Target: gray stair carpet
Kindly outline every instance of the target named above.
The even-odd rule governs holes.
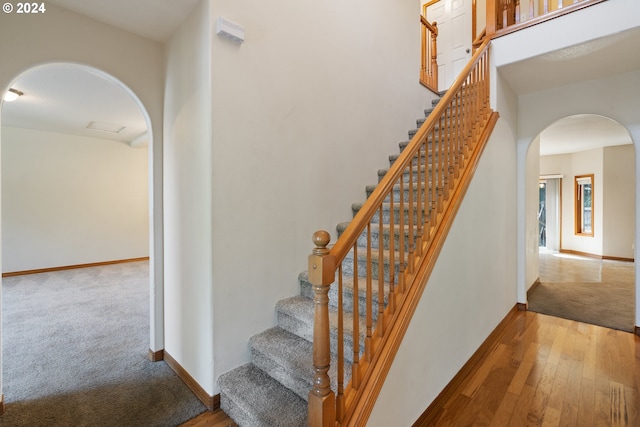
[[[250,362],[220,376],[218,382],[220,387],[221,407],[240,427],[299,427],[307,425],[307,401],[313,378],[313,320],[314,314],[313,293],[307,272],[299,274],[300,294],[280,301],[276,305],[278,325],[249,338]],[[361,316],[366,312],[365,281],[352,277],[355,261],[350,254],[343,264],[344,356],[346,360],[344,385],[348,383],[351,376],[351,363],[354,359],[353,342],[353,317],[355,282],[358,289],[358,309]],[[390,208],[383,208],[382,231],[377,228],[372,235],[373,247],[383,246],[385,257],[383,270],[385,297],[388,293],[389,263],[392,258],[397,264],[396,255],[389,253],[390,240],[398,241],[399,231],[396,226],[394,238],[389,235]],[[337,342],[337,321],[338,291],[333,285],[329,295],[329,303],[331,330],[332,367],[336,366]],[[378,259],[374,261],[373,298],[373,321],[377,319],[378,301]],[[364,351],[365,320],[362,316],[359,321],[359,355]],[[365,270],[363,257],[367,250],[361,249],[358,255],[358,267],[361,275]],[[333,391],[337,383],[335,369],[329,371]],[[348,223],[342,223],[337,226],[338,236],[344,231]],[[353,205],[354,216],[364,204],[360,202]],[[365,195],[369,196],[375,185],[366,186]],[[383,177],[387,170],[377,171],[377,181]],[[394,216],[396,224],[400,215],[396,203]],[[389,156],[390,166],[397,159],[398,154]],[[399,143],[400,152],[407,146],[407,140]],[[432,112],[433,108],[425,109],[425,118]],[[416,123],[419,128],[425,119],[418,119]],[[416,133],[415,129],[409,131],[409,138]],[[393,199],[399,198],[397,189]],[[417,176],[412,179],[415,187]],[[410,182],[408,174],[404,182]],[[404,233],[409,233],[406,224]],[[408,193],[409,189],[406,185],[404,191]]]

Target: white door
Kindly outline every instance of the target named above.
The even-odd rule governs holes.
[[[471,0],[442,0],[427,7],[426,17],[429,22],[437,22],[438,29],[437,48],[439,91],[448,89],[471,58],[472,36],[472,8]]]

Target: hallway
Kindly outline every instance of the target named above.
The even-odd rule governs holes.
[[[635,320],[634,316],[635,310],[635,264],[630,262],[594,259],[570,254],[541,251],[539,261],[540,283],[533,286],[528,293],[528,308],[532,311],[626,331],[633,332]]]
[[[483,347],[466,377],[453,379],[437,409],[423,416],[414,426],[523,426],[527,425],[550,426],[640,426],[640,337],[625,332],[526,311],[518,311],[508,316],[492,336],[491,343]]]

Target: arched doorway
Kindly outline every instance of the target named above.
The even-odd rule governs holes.
[[[634,267],[635,205],[635,149],[629,133],[621,124],[607,117],[591,114],[577,114],[560,119],[546,128],[531,142],[527,156],[527,258],[527,270],[537,273],[537,281],[527,289],[531,310],[629,331],[634,331],[635,311],[631,302],[636,288]],[[551,222],[550,234],[536,225]],[[615,303],[616,297],[629,305]],[[542,191],[547,193],[543,200]]]
[[[67,63],[49,63],[32,67],[16,76],[7,89],[24,84],[20,102],[31,98],[32,104],[29,108],[32,112],[40,109],[51,118],[50,123],[40,123],[40,129],[30,131],[46,135],[59,135],[67,129],[79,126],[74,121],[84,122],[81,130],[73,137],[77,140],[99,134],[103,140],[108,133],[115,144],[126,145],[128,150],[137,150],[133,148],[148,143],[148,154],[144,155],[147,164],[145,190],[148,202],[143,212],[136,206],[137,227],[140,223],[141,215],[146,217],[146,237],[143,244],[150,259],[149,279],[150,309],[149,324],[150,328],[149,347],[150,356],[162,349],[162,280],[158,273],[161,269],[161,257],[156,257],[161,236],[154,225],[154,215],[158,210],[159,206],[154,195],[159,178],[155,172],[154,164],[157,160],[154,151],[153,127],[147,110],[138,96],[125,83],[111,75],[96,68],[83,65]],[[14,259],[6,267],[14,271],[33,270],[55,266],[91,264],[98,261],[97,257],[107,261],[138,257],[134,255],[113,256],[119,252],[111,250],[123,236],[114,236],[107,248],[96,245],[93,259],[85,257],[87,253],[55,253],[58,258],[49,256],[47,260],[41,260],[30,266]],[[66,114],[69,101],[73,96],[77,99],[86,98],[100,99],[105,103],[98,109],[94,120],[87,120],[83,111],[76,109],[74,119],[60,122],[60,116]],[[3,126],[11,123],[15,128],[14,134],[19,133],[24,136],[26,125],[19,111],[9,120],[5,115],[9,104],[0,100],[0,118]],[[109,116],[117,119],[105,119],[104,113],[123,99],[128,99],[127,111],[136,110],[139,116],[131,121],[118,112]],[[52,102],[53,95],[57,95],[56,102]],[[110,126],[120,124],[116,130]],[[104,237],[109,233],[103,229]],[[122,127],[129,128],[126,133]],[[123,230],[125,234],[131,230]],[[139,238],[137,246],[140,250]],[[120,171],[114,170],[114,175]]]

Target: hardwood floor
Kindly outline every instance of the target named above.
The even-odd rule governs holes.
[[[640,426],[640,337],[630,333],[521,310],[507,323],[475,370],[456,387],[446,391],[447,397],[439,410],[423,414],[415,427],[512,426],[599,426],[626,427]],[[221,410],[204,414],[186,423],[181,427],[237,427]]]
[[[640,337],[630,333],[526,311],[518,312],[514,321],[505,326],[504,332],[487,356],[479,363],[479,367],[455,389],[450,391],[442,409],[423,417],[416,426],[592,426],[640,426]]]
[[[180,427],[238,427],[229,416],[225,414],[222,410],[219,409],[211,412],[206,412],[182,424]]]

